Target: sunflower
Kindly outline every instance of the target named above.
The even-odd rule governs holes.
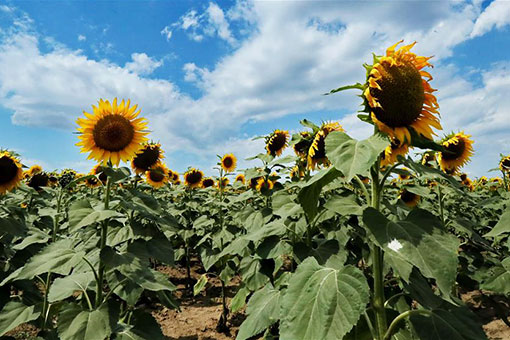
[[[282,130],[275,130],[273,133],[266,137],[266,147],[267,153],[273,156],[277,156],[281,155],[284,149],[288,146],[289,132]]]
[[[274,182],[269,179],[263,178],[265,177],[261,177],[257,179],[256,189],[259,191],[268,190],[266,191],[272,190],[274,186]]]
[[[225,177],[221,177],[223,178],[218,179],[217,184],[218,189],[224,189],[228,186],[229,182],[229,179]]]
[[[3,194],[13,189],[18,186],[23,178],[24,174],[22,167],[18,159],[5,150],[0,153],[0,194]]]
[[[430,162],[435,161],[436,155],[435,157],[435,152],[431,151],[433,152],[427,152],[423,154],[421,162],[423,166],[424,165],[430,167],[432,167],[431,166]]]
[[[85,181],[85,185],[90,188],[95,188],[100,186],[101,184],[97,177],[93,176],[94,177],[87,178]],[[91,175],[93,175],[92,172]]]
[[[168,171],[169,171],[165,164],[164,164],[160,162],[155,165],[151,167],[148,171],[145,172],[146,182],[152,186],[152,187],[158,189],[165,185],[164,184],[168,182],[169,178],[168,177]]]
[[[482,185],[482,186],[487,184],[488,180],[486,176],[483,176],[477,180],[476,184],[478,185]]]
[[[215,181],[210,177],[206,178],[204,178],[202,182],[202,187],[205,188],[211,187],[215,185]]]
[[[193,168],[190,168],[184,175],[185,184],[189,187],[194,188],[200,187],[204,176],[203,172],[197,169]]]
[[[329,161],[326,156],[325,144],[325,140],[329,133],[335,131],[344,131],[342,127],[339,123],[335,122],[331,122],[329,123],[323,123],[319,130],[316,133],[310,146],[308,151],[307,166],[310,170],[315,170],[316,167],[322,165],[327,166],[329,165]]]
[[[392,139],[390,145],[382,152],[381,157],[381,167],[385,167],[394,164],[397,160],[397,156],[404,156],[408,153],[409,149],[408,145],[404,143],[400,143],[399,139]]]
[[[163,159],[163,152],[160,144],[156,143],[144,143],[141,149],[139,150],[131,161],[131,166],[136,174],[140,174],[144,173]]]
[[[364,95],[370,108],[370,117],[380,131],[411,145],[411,134],[409,129],[413,129],[419,134],[429,139],[435,134],[431,127],[442,130],[439,120],[438,106],[436,97],[432,94],[435,90],[430,86],[429,81],[433,79],[430,74],[422,69],[428,66],[433,67],[428,61],[431,57],[418,56],[410,51],[415,43],[395,49],[402,41],[388,48],[385,56],[375,58],[375,64],[370,67],[367,82],[367,86]]]
[[[226,173],[233,172],[236,168],[237,159],[236,158],[232,153],[224,155],[221,159],[221,167]]]
[[[179,173],[171,170],[169,170],[168,175],[169,179],[172,183],[176,185],[180,184],[180,182]]]
[[[242,182],[240,183],[245,184],[245,175],[243,174],[238,174],[235,179],[235,182]]]
[[[311,132],[307,131],[303,131],[299,133],[299,141],[294,144],[293,148],[296,155],[302,159],[306,159],[308,154],[309,149],[313,141],[313,136]]]
[[[38,191],[43,187],[49,186],[49,176],[44,172],[38,172],[31,177],[28,183],[28,186]]]
[[[102,184],[106,184],[107,180],[107,176],[104,172],[104,169],[105,167],[101,165],[103,164],[97,164],[96,167],[95,165],[91,171],[91,174],[93,174],[97,176],[98,177]]]
[[[104,101],[100,99],[97,107],[93,105],[93,113],[91,114],[84,112],[85,118],[80,118],[76,121],[80,127],[78,128],[80,141],[76,145],[81,147],[81,153],[91,152],[87,159],[94,159],[105,164],[109,161],[114,165],[118,165],[120,161],[127,161],[133,158],[142,147],[142,143],[147,140],[146,122],[144,118],[137,118],[141,110],[136,111],[137,105],[130,107],[130,101],[124,102],[124,99],[118,106],[116,97],[111,105],[108,100]]]
[[[411,208],[415,207],[419,202],[421,198],[420,196],[405,189],[403,189],[400,194],[399,197],[404,203],[407,206]]]
[[[442,170],[448,173],[454,173],[461,167],[467,163],[473,154],[473,150],[472,146],[473,142],[470,138],[470,135],[466,135],[462,132],[447,136],[442,142],[442,146],[447,150],[444,152],[438,152],[437,158]]]
[[[55,187],[58,183],[58,179],[56,175],[54,173],[50,173],[52,174],[49,174],[49,183],[51,187]]]
[[[503,157],[500,162],[499,167],[503,172],[510,172],[510,154],[509,156]]]
[[[32,165],[27,172],[30,175],[28,176],[32,176],[43,171],[42,167],[39,165]]]
[[[249,183],[249,187],[252,189],[256,189],[258,181],[263,177],[260,176],[256,176],[258,177],[254,177],[250,179]]]

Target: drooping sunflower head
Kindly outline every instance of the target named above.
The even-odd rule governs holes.
[[[221,166],[223,170],[227,173],[232,172],[236,169],[236,165],[237,161],[236,157],[231,153],[229,154],[225,154],[221,159]]]
[[[269,179],[266,179],[265,177],[261,177],[257,179],[256,189],[261,192],[268,191],[272,190],[274,186],[274,182]]]
[[[31,177],[28,183],[28,186],[38,191],[43,187],[49,186],[49,176],[44,172],[38,172]]]
[[[381,167],[385,167],[393,164],[397,162],[397,158],[400,154],[400,156],[404,156],[408,153],[409,149],[408,145],[404,143],[400,143],[399,139],[392,139],[390,145],[382,152],[381,157]]]
[[[213,187],[215,184],[215,182],[213,178],[209,177],[205,178],[204,178],[202,182],[202,187],[204,188]]]
[[[238,174],[235,179],[235,182],[242,182],[240,183],[245,184],[245,175],[243,174]]]
[[[43,171],[42,167],[39,165],[32,165],[27,172],[30,175],[28,176],[32,176]]]
[[[499,165],[500,170],[504,172],[510,172],[510,155],[502,158]]]
[[[369,69],[366,89],[363,94],[369,106],[371,118],[380,131],[412,146],[410,129],[431,140],[433,133],[432,127],[442,130],[439,119],[437,99],[433,94],[434,90],[428,82],[433,79],[429,73],[423,70],[424,67],[433,66],[427,61],[431,58],[419,56],[409,51],[416,43],[400,47],[396,51],[396,46],[403,42],[401,41],[387,49],[385,56],[375,58],[375,63]]]
[[[307,131],[303,131],[299,133],[299,139],[293,146],[296,155],[302,159],[306,159],[308,154],[308,151],[313,141],[313,135],[311,132]]]
[[[49,178],[49,185],[52,187],[54,187],[58,185],[59,181],[57,175],[54,173],[50,173],[48,174]]]
[[[154,188],[158,189],[165,185],[169,181],[168,174],[168,169],[165,164],[159,162],[153,166],[147,171],[145,172],[146,182]]]
[[[159,143],[144,143],[141,149],[139,150],[131,161],[131,166],[136,174],[140,174],[144,173],[163,159],[163,151]]]
[[[107,176],[105,172],[104,171],[105,167],[101,164],[98,164],[92,168],[91,173],[92,174],[96,175],[98,177],[102,184],[106,184],[107,180]]]
[[[95,188],[101,186],[101,184],[97,177],[93,176],[94,177],[90,177],[85,180],[85,185],[90,188]],[[93,175],[95,174],[90,174]]]
[[[195,188],[200,187],[204,176],[203,172],[197,169],[193,168],[190,168],[184,175],[185,185],[191,188]]]
[[[76,179],[77,175],[76,171],[75,171],[72,169],[65,169],[61,171],[59,179],[59,183],[61,187],[65,187],[69,185],[70,183]]]
[[[249,187],[252,189],[256,189],[257,185],[258,182],[260,178],[263,178],[259,176],[255,177],[252,177],[249,182]]]
[[[305,174],[302,168],[299,167],[301,166],[295,165],[291,170],[289,175],[292,180],[298,180],[304,177],[305,175]]]
[[[288,146],[289,132],[282,130],[276,130],[272,133],[266,137],[266,147],[267,153],[273,156],[280,156],[285,148]]]
[[[22,166],[17,157],[6,151],[2,151],[0,154],[0,195],[10,191],[15,188],[19,185],[23,178],[23,173]]]
[[[223,177],[218,179],[217,184],[218,189],[225,189],[228,185],[230,181],[229,180],[227,177]]]
[[[335,122],[330,122],[328,123],[323,123],[319,130],[316,132],[308,151],[307,163],[307,167],[312,170],[315,170],[315,168],[322,165],[327,166],[329,165],[329,161],[326,156],[325,143],[326,138],[331,132],[336,131],[344,131],[342,127],[339,123]]]
[[[399,197],[405,205],[411,208],[415,207],[419,202],[421,198],[420,196],[405,189],[403,189],[400,194]]]
[[[470,139],[471,135],[465,135],[463,131],[455,134],[451,134],[443,139],[442,144],[446,151],[444,152],[438,152],[437,159],[442,170],[448,173],[454,174],[463,166],[468,162],[473,153],[473,146],[472,148],[473,141]]]
[[[88,159],[93,159],[104,164],[111,160],[112,165],[117,165],[122,161],[127,161],[133,158],[142,147],[142,143],[147,140],[146,122],[144,118],[138,118],[140,110],[136,111],[138,105],[130,106],[130,101],[125,102],[123,99],[118,106],[116,97],[112,103],[100,99],[97,107],[93,105],[93,114],[84,112],[85,118],[79,118],[77,121],[80,141],[76,145],[81,147],[81,152],[85,153],[89,152]]]
[[[436,156],[434,151],[430,151],[425,153],[424,153],[422,157],[421,163],[426,166],[430,167],[432,166],[430,163],[436,160]]]

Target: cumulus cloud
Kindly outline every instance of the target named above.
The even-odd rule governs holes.
[[[165,37],[168,42],[171,38],[173,33],[170,27],[171,26],[166,26],[160,31],[161,35],[165,36]]]
[[[510,2],[501,0],[495,0],[485,9],[477,19],[471,33],[471,37],[477,37],[482,35],[493,29],[495,27],[499,29],[505,26],[510,25]]]
[[[144,53],[134,53],[131,55],[132,61],[126,63],[124,68],[130,71],[140,75],[146,75],[151,74],[154,70],[163,65],[163,61],[158,61]]]

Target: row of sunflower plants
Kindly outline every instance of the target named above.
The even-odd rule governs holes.
[[[414,44],[397,48],[397,43],[364,67],[368,73],[364,82],[330,91],[360,90],[364,105],[359,119],[373,125],[374,134],[365,140],[352,139],[337,122],[314,123],[301,121],[306,130],[290,136],[286,130],[276,130],[265,138],[266,151],[250,159],[261,165],[236,174],[236,159],[233,153],[218,157],[217,176],[206,178],[203,172],[191,167],[181,176],[164,165],[161,145],[148,141],[147,123],[129,101],[102,101],[78,121],[81,150],[98,162],[88,175],[80,175],[69,169],[59,174],[45,172],[37,165],[24,172],[18,155],[4,150],[0,154],[1,229],[0,234],[0,337],[28,322],[36,326],[40,339],[165,339],[151,312],[156,304],[178,309],[179,302],[173,294],[177,287],[156,268],[160,265],[186,267],[186,291],[190,295],[206,291],[212,276],[220,280],[222,309],[216,329],[226,333],[230,314],[245,309],[246,318],[237,335],[237,340],[255,337],[290,339],[486,339],[476,317],[459,298],[465,290],[482,289],[499,311],[502,307],[494,297],[510,294],[508,253],[510,157],[502,157],[499,168],[503,178],[471,180],[460,170],[473,154],[472,140],[465,132],[453,133],[436,142],[433,129],[441,129],[438,104],[430,84],[429,59],[410,52]],[[229,302],[225,288],[235,276],[241,279],[235,295]],[[194,259],[198,259],[204,272],[195,283],[190,270]],[[281,155],[290,143],[296,155]],[[120,162],[130,162],[134,175],[125,167],[119,167]]]

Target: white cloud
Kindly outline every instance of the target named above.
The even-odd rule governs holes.
[[[77,38],[78,40],[79,41],[84,41],[86,40],[86,36],[81,34],[80,35],[79,34]]]
[[[171,38],[173,33],[170,27],[169,26],[165,26],[161,32],[160,31],[161,35],[165,36],[165,37],[168,42]]]
[[[496,0],[491,3],[477,19],[471,33],[471,37],[475,37],[480,36],[490,31],[495,27],[499,29],[503,28],[505,26],[510,25],[510,1]]]
[[[163,65],[163,61],[159,61],[154,59],[150,57],[144,53],[134,53],[131,55],[132,61],[126,63],[124,68],[130,71],[140,75],[146,75],[151,74],[154,70]]]

